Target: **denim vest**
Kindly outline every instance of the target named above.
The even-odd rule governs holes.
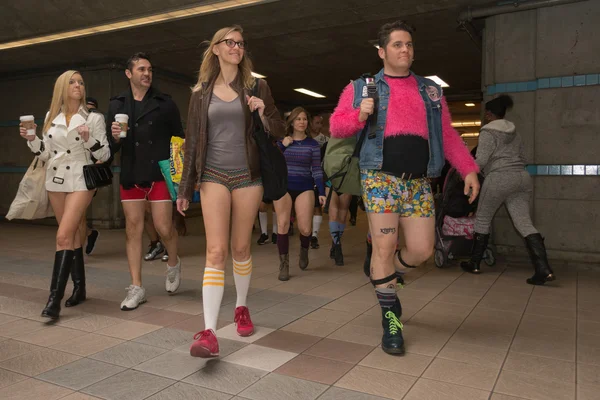
[[[442,88],[429,79],[413,74],[417,81],[426,112],[429,135],[429,160],[427,170],[427,176],[431,178],[439,177],[445,162],[443,147],[442,124]],[[390,89],[384,78],[383,68],[374,78],[377,88],[379,99],[378,104],[376,136],[372,138],[365,137],[360,154],[360,168],[378,170],[382,169],[383,159],[383,152],[384,134],[387,117]],[[367,97],[367,89],[365,80],[361,78],[353,81],[354,91],[354,97],[353,104],[354,108],[359,108],[363,99]]]

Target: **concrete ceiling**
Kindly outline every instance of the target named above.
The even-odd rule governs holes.
[[[249,7],[81,38],[0,51],[0,77],[8,78],[12,75],[38,69],[91,66],[108,61],[122,63],[135,51],[145,51],[151,54],[156,71],[170,71],[192,82],[199,67],[203,49],[199,43],[210,38],[217,29],[234,23],[243,25],[256,72],[266,75],[276,100],[289,107],[301,104],[325,109],[335,104],[341,90],[350,80],[365,72],[377,72],[381,66],[376,50],[368,41],[376,39],[377,30],[383,23],[403,18],[416,27],[414,71],[422,75],[438,75],[451,85],[446,94],[461,101],[452,104],[453,113],[473,115],[478,109],[461,107],[467,99],[478,100],[480,96],[481,54],[467,34],[457,29],[456,17],[459,11],[468,5],[483,5],[486,0],[280,0]],[[78,0],[3,0],[0,6],[3,24],[0,28],[0,43],[112,22],[193,5],[200,5],[208,1],[174,0],[104,0],[100,1]],[[292,91],[300,86],[326,95],[325,99],[318,100]]]

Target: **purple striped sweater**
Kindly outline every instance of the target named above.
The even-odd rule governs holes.
[[[295,141],[286,148],[281,141],[277,142],[279,146],[284,153],[286,159],[288,171],[288,190],[301,191],[312,190],[316,184],[320,196],[325,196],[325,192],[321,162],[321,156],[320,147],[317,141],[312,138],[308,137],[305,140]]]

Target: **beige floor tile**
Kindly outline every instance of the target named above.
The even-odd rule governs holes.
[[[181,380],[188,376],[205,367],[209,359],[204,358],[192,357],[187,353],[171,351],[160,355],[134,367],[133,369],[136,370],[176,380]]]
[[[262,346],[295,353],[301,353],[317,343],[322,339],[320,337],[307,335],[286,331],[279,331],[279,330],[271,333],[255,342],[256,345]]]
[[[382,334],[382,327],[367,327],[347,324],[334,332],[327,337],[330,339],[339,340],[371,346],[376,346],[381,342]]]
[[[381,370],[361,366],[357,366],[338,381],[335,386],[379,396],[395,399],[402,399],[416,380],[416,378],[409,376]]]
[[[0,342],[0,361],[4,361],[21,355],[41,349],[42,348],[31,344],[10,339]]]
[[[464,344],[480,346],[494,348],[499,350],[508,351],[509,348],[513,339],[513,335],[497,334],[490,334],[486,332],[482,332],[475,330],[467,329],[462,326],[452,337],[449,343],[456,344]]]
[[[451,336],[451,333],[445,332],[439,332],[434,329],[436,328],[425,328],[417,326],[411,326],[408,323],[404,328],[403,334],[405,342],[406,351],[427,356],[436,356],[448,341]]]
[[[583,363],[589,364],[600,365],[600,335],[592,335],[579,333],[577,340],[577,361]]]
[[[181,301],[164,309],[167,311],[172,311],[176,312],[189,314],[194,315],[200,315],[203,311],[203,307],[202,302],[198,301]]]
[[[366,356],[373,350],[373,346],[359,344],[325,338],[304,352],[304,354],[343,362],[346,362],[356,364]]]
[[[555,381],[563,381],[569,383],[575,383],[576,366],[575,363],[544,357],[540,357],[524,354],[511,351],[508,356],[502,368],[506,371],[519,372],[525,371],[527,374],[546,379],[551,379]]]
[[[598,400],[598,393],[600,393],[600,385],[595,385],[581,384],[577,386],[577,400]]]
[[[297,353],[290,352],[251,344],[224,358],[224,361],[244,366],[263,370],[271,372],[283,365],[298,355]]]
[[[4,325],[0,325],[0,336],[11,338],[18,338],[22,336],[41,331],[49,329],[52,325],[47,324],[42,322],[35,321],[27,319],[21,319]]]
[[[556,340],[556,335],[552,339],[550,335],[544,339],[534,336],[527,336],[527,337],[517,334],[511,346],[511,351],[526,354],[543,357],[548,357],[573,362],[575,361],[576,353],[576,344],[575,337],[562,339],[559,341]]]
[[[321,337],[325,337],[329,335],[338,329],[339,329],[343,326],[341,324],[326,322],[311,320],[304,317],[285,326],[281,330],[294,332],[309,335]]]
[[[8,389],[3,390],[2,396],[3,400],[29,400],[36,399],[55,400],[60,399],[73,392],[72,390],[44,382],[34,379],[28,379],[11,386],[9,391]]]
[[[349,322],[356,317],[354,313],[350,313],[336,310],[332,310],[324,308],[320,308],[305,316],[303,318],[318,321],[327,322],[331,323],[344,324]]]
[[[500,368],[504,361],[508,351],[483,346],[471,345],[463,343],[450,342],[444,346],[444,347],[438,355],[439,358],[463,362],[468,364],[477,365],[489,368]]]
[[[359,365],[408,375],[418,377],[424,372],[433,359],[432,357],[422,355],[413,353],[406,353],[402,356],[391,356],[383,351],[381,347],[377,347],[359,363]]]
[[[134,321],[139,322],[155,325],[164,326],[169,326],[187,319],[193,315],[173,311],[165,310],[157,310],[159,311],[152,312],[133,319]]]
[[[98,334],[126,340],[131,340],[162,328],[161,326],[142,323],[134,321],[125,321],[99,330],[94,333]]]
[[[254,325],[254,333],[250,336],[246,337],[242,337],[237,334],[237,330],[236,325],[232,323],[224,327],[217,330],[216,334],[218,338],[224,338],[238,341],[246,343],[253,343],[269,334],[275,330],[268,328]]]
[[[490,394],[489,392],[453,384],[426,379],[419,379],[404,399],[409,400],[487,400]]]
[[[322,307],[322,308],[331,310],[342,311],[349,314],[353,314],[355,317],[363,313],[373,306],[370,304],[366,304],[362,302],[355,302],[344,300],[338,299],[331,302]]]
[[[17,321],[22,318],[21,317],[5,314],[0,314],[0,325],[1,325],[9,323],[16,321]]]
[[[0,367],[8,370],[32,377],[53,369],[80,359],[78,356],[46,348],[39,348],[39,349],[5,361],[0,363]]]
[[[578,333],[595,335],[599,335],[600,337],[600,322],[586,321],[578,321],[577,329]]]
[[[329,386],[314,382],[295,378],[274,373],[272,373],[257,382],[241,393],[238,399],[265,400],[316,400]]]
[[[91,333],[50,347],[54,349],[85,357],[99,352],[123,343],[123,340],[101,335]]]
[[[491,400],[525,400],[519,397],[515,397],[497,393],[493,393],[490,399]]]
[[[51,327],[29,334],[18,337],[18,340],[29,343],[45,347],[49,347],[61,343],[68,341],[87,334],[86,332],[58,326],[51,326]]]
[[[438,358],[432,362],[423,375],[424,378],[451,383],[462,386],[466,386],[487,391],[491,391],[493,387],[500,370],[499,368],[491,368]]]
[[[276,373],[297,378],[321,383],[329,385],[333,384],[354,367],[354,364],[320,358],[304,355],[299,355],[274,371]]]
[[[100,398],[87,395],[82,393],[77,392],[60,399],[63,400],[101,400]]]
[[[116,318],[100,315],[88,314],[83,317],[65,322],[58,322],[58,325],[65,327],[84,331],[89,332],[95,332],[110,326],[118,324],[123,322],[123,320]]]
[[[596,365],[586,364],[577,364],[577,383],[580,384],[595,385],[600,386],[600,366]]]
[[[27,379],[29,379],[27,376],[23,375],[13,372],[0,368],[0,389],[4,388]]]
[[[575,398],[575,383],[567,383],[563,381],[558,381],[548,378],[544,378],[520,372],[506,371],[502,371],[494,389],[495,392],[514,396],[519,396],[530,399],[551,400],[571,400]]]

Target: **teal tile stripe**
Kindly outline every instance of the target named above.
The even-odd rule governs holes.
[[[18,173],[23,174],[27,171],[28,167],[29,166],[0,166],[0,173]],[[121,169],[120,166],[112,166],[111,168],[114,174],[115,173],[120,173]]]
[[[8,120],[6,121],[0,121],[0,128],[3,127],[18,127],[20,124],[20,120]],[[40,126],[44,123],[44,119],[42,118],[38,118],[40,119],[35,119],[35,123],[39,126]],[[17,132],[18,134],[18,129]]]
[[[580,86],[591,86],[600,84],[600,74],[588,74],[586,75],[579,75],[545,78],[541,78],[536,80],[521,82],[515,82],[503,83],[487,86],[486,91],[487,95],[493,95],[499,93],[509,93],[526,92],[552,88],[564,88]]]

